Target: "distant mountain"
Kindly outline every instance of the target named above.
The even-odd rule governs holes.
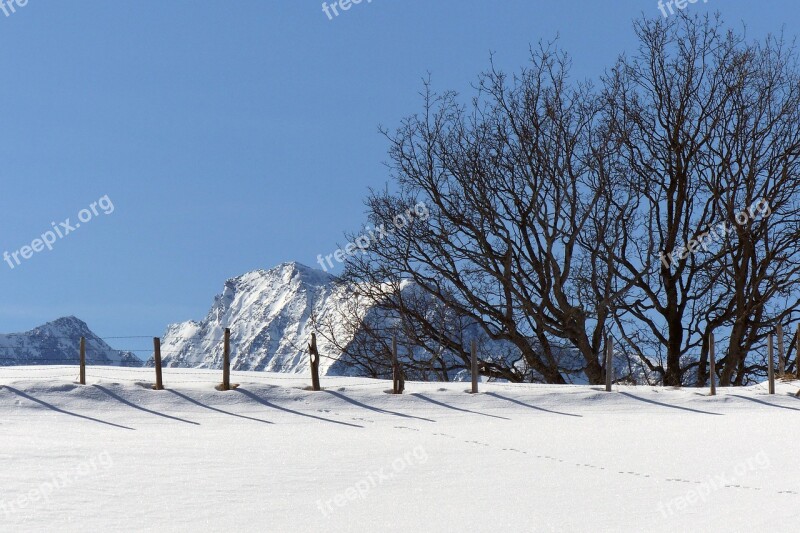
[[[142,366],[143,362],[131,352],[119,351],[112,348],[90,330],[87,324],[75,317],[71,316],[58,319],[23,333],[0,334],[0,366],[78,364],[79,360],[79,345],[81,336],[86,338],[86,357],[88,365]]]
[[[342,298],[340,291],[334,285],[334,276],[293,262],[283,264],[269,270],[257,270],[229,280],[225,283],[222,293],[217,295],[207,316],[199,322],[193,321],[169,325],[161,341],[163,366],[171,367],[220,368],[223,355],[223,335],[226,327],[231,329],[231,366],[233,370],[289,372],[306,372],[309,368],[308,341],[313,330],[311,323],[312,313],[322,317],[331,312]],[[342,373],[333,369],[339,352],[320,337],[317,344],[321,353],[327,356],[321,359],[320,370],[321,374]],[[152,357],[146,364],[153,365]]]
[[[217,295],[206,317],[200,321],[189,321],[168,326],[161,340],[162,362],[164,367],[205,368],[218,369],[222,367],[224,329],[231,328],[231,369],[243,371],[266,371],[292,373],[308,373],[310,364],[307,344],[315,328],[311,317],[315,316],[326,327],[326,336],[331,335],[349,351],[372,354],[379,348],[363,328],[354,332],[341,322],[338,312],[343,309],[352,314],[354,302],[344,287],[336,284],[334,276],[291,261],[268,270],[256,270],[228,280],[221,293]],[[321,375],[371,375],[368,369],[341,358],[341,350],[318,334],[317,341],[321,357],[320,370]],[[467,346],[474,337],[485,350],[491,350],[491,358],[519,359],[514,347],[507,342],[489,340],[476,324],[464,319],[453,322]],[[388,336],[398,320],[394,313],[369,306],[358,310],[372,333],[386,331]],[[423,346],[404,346],[398,351],[401,361],[413,354],[415,360],[423,360],[430,355]],[[470,379],[467,371],[458,371],[448,377],[455,380]],[[453,366],[453,353],[442,352],[446,367]],[[414,287],[407,283],[402,291],[414,291]],[[153,366],[154,362],[151,356],[145,365]],[[426,298],[424,292],[415,298]]]

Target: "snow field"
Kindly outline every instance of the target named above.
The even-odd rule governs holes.
[[[358,378],[323,378],[324,392],[307,392],[308,378],[276,374],[233,372],[237,391],[216,392],[219,371],[164,369],[165,391],[151,391],[152,369],[88,368],[89,385],[77,386],[75,368],[17,367],[0,369],[0,531],[377,531],[759,531],[790,528],[800,512],[800,459],[793,446],[800,423],[800,401],[793,396],[798,383],[778,384],[778,394],[770,397],[763,386],[724,390],[714,399],[703,390],[638,387],[619,388],[610,394],[589,386],[482,384],[480,395],[466,394],[468,383],[408,383],[404,396],[387,395],[388,382]]]

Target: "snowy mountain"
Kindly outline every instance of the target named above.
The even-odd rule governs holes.
[[[361,354],[377,354],[381,347],[375,342],[385,342],[398,319],[394,314],[366,304],[362,307],[344,288],[335,284],[333,275],[290,261],[269,270],[257,270],[228,280],[204,319],[169,325],[161,341],[163,367],[218,369],[222,366],[224,329],[231,328],[231,366],[232,370],[308,373],[310,364],[307,346],[311,333],[315,331],[313,316],[343,347]],[[514,347],[503,341],[492,341],[470,320],[453,318],[448,324],[463,337],[465,347],[474,337],[482,348],[484,358],[519,360]],[[369,375],[368,371],[351,361],[340,361],[341,351],[319,334],[317,340],[321,356],[320,371],[322,375]],[[370,332],[385,332],[387,337],[377,341],[363,330],[354,332],[341,322],[340,312],[344,308],[349,313],[355,312],[369,323]],[[411,353],[417,362],[430,356],[425,347],[402,345],[399,351],[400,360],[405,360]],[[469,372],[459,371],[449,376],[450,380],[469,380]],[[451,366],[453,354],[442,352],[447,366]],[[407,285],[401,290],[409,296],[413,296],[414,286]],[[152,356],[145,365],[154,366]],[[415,297],[422,300],[426,295],[420,294]]]
[[[142,366],[143,362],[132,353],[115,350],[94,334],[83,321],[71,316],[58,319],[23,333],[0,334],[0,366],[31,365],[77,364],[79,360],[79,345],[81,336],[86,338],[86,352],[87,364],[96,365]]]
[[[221,294],[217,295],[207,316],[199,322],[191,321],[168,326],[161,343],[163,366],[172,367],[220,368],[223,355],[223,335],[226,327],[231,329],[231,369],[288,372],[307,372],[309,367],[307,344],[313,329],[311,325],[312,314],[323,317],[335,309],[342,296],[333,284],[334,278],[329,274],[293,262],[283,264],[269,270],[253,271],[227,281]],[[322,356],[320,370],[322,374],[331,373],[338,352],[319,337],[318,347]],[[153,365],[152,357],[146,364]]]

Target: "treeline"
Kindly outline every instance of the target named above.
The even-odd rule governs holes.
[[[572,80],[568,55],[555,45],[539,45],[526,67],[510,75],[490,64],[467,101],[455,92],[438,92],[425,82],[422,108],[386,135],[393,189],[372,192],[366,200],[368,223],[377,226],[421,202],[430,210],[426,220],[416,219],[375,241],[365,253],[349,256],[341,281],[353,296],[351,307],[328,319],[356,336],[342,347],[345,360],[369,375],[386,375],[391,335],[402,337],[408,372],[421,379],[448,379],[469,368],[468,338],[481,339],[482,374],[514,381],[603,383],[605,334],[614,337],[616,377],[638,383],[703,386],[708,380],[708,337],[716,333],[719,382],[724,386],[748,384],[765,373],[765,340],[780,322],[792,334],[797,323],[800,256],[800,79],[795,48],[780,35],[753,42],[717,18],[677,15],[667,19],[635,21],[638,48],[623,55],[595,82]]]

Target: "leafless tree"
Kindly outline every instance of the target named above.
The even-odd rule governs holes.
[[[763,343],[778,322],[791,328],[797,321],[800,275],[800,85],[795,48],[779,37],[751,43],[716,17],[694,17],[681,13],[666,20],[640,20],[633,25],[640,45],[634,54],[621,57],[598,86],[569,79],[569,57],[552,44],[532,50],[530,65],[512,77],[492,67],[478,79],[473,98],[466,103],[454,92],[436,93],[426,82],[421,113],[407,117],[396,131],[385,130],[394,188],[372,192],[366,200],[368,223],[393,230],[347,260],[342,281],[348,292],[371,308],[370,314],[349,314],[353,338],[343,352],[370,374],[388,373],[388,341],[395,334],[409,347],[404,360],[421,379],[447,379],[469,368],[468,340],[482,341],[481,373],[487,376],[515,381],[603,383],[606,371],[602,356],[606,332],[621,341],[615,351],[616,370],[628,382],[704,385],[708,378],[708,333],[729,344],[717,365],[721,385],[744,385],[764,372]],[[421,207],[425,214],[396,225],[398,215]]]
[[[399,192],[375,192],[367,199],[369,222],[389,225],[395,215],[422,201],[431,215],[425,220],[417,220],[372,245],[367,253],[349,259],[344,277],[356,290],[369,291],[369,299],[389,305],[424,334],[466,358],[460,338],[444,338],[438,324],[386,288],[386,280],[405,280],[460,318],[479,326],[488,339],[513,345],[519,359],[506,366],[483,360],[483,373],[512,380],[540,380],[560,384],[577,375],[585,375],[592,384],[604,381],[602,354],[605,331],[612,317],[611,308],[620,291],[609,274],[608,254],[597,254],[598,242],[611,248],[625,241],[624,223],[629,199],[612,192],[621,178],[611,132],[602,122],[601,104],[588,84],[569,84],[567,56],[553,47],[544,46],[533,52],[530,66],[511,78],[493,68],[480,77],[471,105],[462,105],[455,93],[435,94],[426,83],[423,114],[408,117],[396,132],[384,131],[390,143],[390,164]]]
[[[719,18],[699,18],[681,14],[668,20],[643,20],[634,25],[640,42],[638,53],[621,59],[604,81],[610,120],[622,146],[630,185],[640,201],[630,235],[631,249],[619,248],[613,257],[617,276],[635,286],[620,306],[616,319],[621,333],[629,345],[649,347],[650,354],[640,350],[642,360],[669,385],[684,384],[695,367],[698,384],[707,380],[707,333],[719,328],[730,329],[730,348],[721,363],[721,383],[741,383],[748,371],[745,357],[770,327],[774,327],[776,297],[796,293],[797,162],[798,122],[798,83],[794,52],[780,40],[768,39],[764,44],[748,43],[736,32],[726,31]],[[734,217],[761,199],[776,203],[783,214],[738,224]],[[719,224],[727,224],[731,232],[718,230]]]

